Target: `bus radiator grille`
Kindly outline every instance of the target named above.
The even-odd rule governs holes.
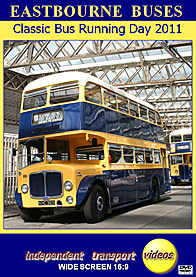
[[[42,172],[40,173],[34,173],[30,175],[30,194],[32,198],[43,198],[47,197],[50,198],[54,197],[58,197],[62,196],[62,176],[60,172]]]

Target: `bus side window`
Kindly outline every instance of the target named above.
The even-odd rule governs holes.
[[[139,148],[135,148],[135,157],[136,163],[141,164],[145,163],[144,156],[144,149]]]
[[[182,140],[182,136],[180,135],[174,135],[176,136],[171,136],[171,142],[181,142]]]
[[[192,141],[192,135],[190,134],[186,134],[188,135],[183,135],[183,141]]]
[[[154,150],[154,163],[156,164],[160,164],[161,162],[161,154],[159,150]]]
[[[134,163],[134,151],[133,147],[125,145],[123,147],[123,154],[125,163]]]
[[[112,92],[105,89],[104,90],[104,105],[107,107],[114,109],[116,109],[116,97],[115,93]]]
[[[149,111],[149,121],[153,123],[156,123],[155,112],[150,110]]]
[[[80,146],[76,148],[76,156],[77,160],[103,160],[104,158],[104,152],[103,145],[98,145],[96,146]]]
[[[110,144],[109,145],[109,154],[111,158],[111,163],[122,163],[122,154],[121,147],[120,145]]]
[[[93,103],[102,104],[102,98],[101,91],[101,87],[98,85],[88,82],[85,87],[85,99],[88,101]]]
[[[145,151],[145,155],[146,163],[153,163],[153,156],[152,149],[146,149]]]
[[[148,120],[147,110],[148,109],[142,106],[140,106],[140,117],[143,119]]]
[[[61,84],[53,86],[50,89],[50,103],[53,104],[61,103],[66,102],[74,101],[78,99],[79,95],[79,86],[78,82],[71,82],[69,83]]]
[[[118,110],[124,113],[128,113],[127,114],[129,113],[128,106],[128,101],[127,99],[123,97],[117,96],[118,108]]]
[[[65,160],[70,160],[69,143],[69,141],[56,140],[52,139],[48,139],[47,142],[47,160],[62,160],[67,161]]]
[[[47,100],[47,92],[46,88],[42,88],[44,89],[40,89],[25,93],[24,96],[23,106],[23,110],[27,110],[28,109],[40,107],[45,105]]]
[[[158,113],[156,113],[156,120],[158,125],[161,125],[161,121],[160,117]]]
[[[135,103],[130,100],[129,103],[130,116],[131,115],[137,117],[139,117],[139,113],[138,104]]]

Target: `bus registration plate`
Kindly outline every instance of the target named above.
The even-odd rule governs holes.
[[[40,206],[47,205],[55,205],[55,201],[53,200],[48,200],[44,201],[38,201],[38,205]]]

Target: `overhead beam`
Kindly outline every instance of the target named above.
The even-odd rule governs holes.
[[[73,65],[67,66],[60,68],[60,71],[73,71],[77,70],[81,71],[86,72],[93,70],[101,71],[109,69],[130,68],[141,67],[141,62],[139,58],[130,58],[128,59],[124,59],[112,60],[101,62]],[[180,59],[176,58],[172,58],[167,54],[163,55],[159,55],[153,56],[148,57],[148,61],[146,57],[145,58],[143,62],[143,66],[144,66],[171,64],[182,62]],[[28,66],[33,66],[45,64],[49,64],[59,62],[71,60],[69,58],[65,57],[58,57],[60,58],[48,59],[38,60],[30,62],[25,62],[13,64],[5,65],[5,69],[11,69],[23,67]],[[191,54],[187,53],[186,59],[190,62],[192,61],[192,57]],[[39,70],[37,74],[40,74]]]
[[[128,90],[128,91],[131,90],[145,89],[152,88],[157,87],[155,88],[169,87],[172,85],[177,86],[175,87],[184,86],[191,86],[192,84],[192,79],[190,78],[185,79],[183,78],[179,79],[175,78],[176,79],[166,80],[155,80],[147,83],[135,82],[129,82],[125,84],[115,84],[118,88]]]
[[[180,102],[191,101],[191,97],[185,97],[187,98],[183,97],[182,98],[172,99],[171,98],[165,99],[160,99],[149,101],[149,102],[153,104],[158,103],[169,103],[167,102],[171,103],[169,102],[173,103]]]
[[[163,114],[164,112],[165,114],[172,113],[178,113],[179,114],[180,113],[191,112],[190,108],[186,108],[172,109],[163,109],[159,108],[158,110],[160,111],[158,112]]]
[[[70,61],[75,59],[92,58],[103,56],[108,55],[106,56],[113,55],[119,55],[125,53],[132,53],[136,51],[140,53],[140,52],[150,50],[160,49],[161,46],[157,47],[157,46],[150,47],[145,45],[143,46],[132,47],[132,48],[124,50],[124,49],[109,50],[104,52],[94,53],[93,54],[88,52],[89,53],[81,54],[77,54],[78,53],[78,49],[81,50],[85,45],[86,41],[82,43],[81,43],[78,48],[73,52],[76,53],[76,54],[72,54],[71,56],[57,57],[56,56],[51,59],[51,57],[47,59],[43,59],[30,62],[32,66],[35,65],[47,64],[52,63],[64,61]],[[11,65],[7,65],[4,67],[9,68],[15,68],[23,66],[29,65],[29,61],[25,62],[19,63],[18,64],[14,63],[11,63]],[[190,42],[184,42],[183,46],[188,45],[186,44],[190,45]],[[171,60],[171,56],[168,54],[164,54],[161,56],[168,55],[169,60]],[[175,60],[180,60],[180,58],[174,57],[172,58]],[[141,63],[140,58],[138,58],[138,62],[136,63]],[[144,58],[144,64],[146,64],[146,60]],[[172,44],[175,45],[182,45],[180,44]],[[17,55],[21,55],[20,53]],[[132,62],[134,62],[133,59]],[[152,56],[147,56],[150,57]],[[108,61],[111,62],[113,61]]]
[[[107,55],[122,54],[129,52],[130,53],[145,51],[157,50],[162,49],[162,46],[158,44],[152,44],[140,46],[134,46],[135,41],[133,41],[123,48],[124,47],[114,50],[116,49],[111,50],[107,50],[112,42],[113,41],[109,41],[107,45],[103,48],[102,47],[102,42],[104,41],[100,41],[101,43],[100,48],[99,46],[100,51],[94,52],[93,51],[88,53],[88,57],[98,56],[102,56],[107,53]],[[188,46],[192,45],[192,41],[187,41],[171,41],[167,44],[172,47],[177,47]],[[19,45],[23,45],[29,43],[29,41],[7,41],[3,44],[6,48],[10,47],[14,47]],[[86,57],[86,54],[81,54],[76,56],[79,58],[83,58]],[[74,57],[70,57],[71,59]],[[36,42],[37,41],[33,42],[36,43]]]

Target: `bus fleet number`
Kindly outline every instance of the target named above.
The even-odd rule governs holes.
[[[157,29],[156,32],[156,33],[160,34],[164,33],[168,33],[172,34],[176,33],[178,34],[183,32],[181,32],[181,28],[180,24],[175,25],[173,24],[167,25],[169,24],[156,24]]]

